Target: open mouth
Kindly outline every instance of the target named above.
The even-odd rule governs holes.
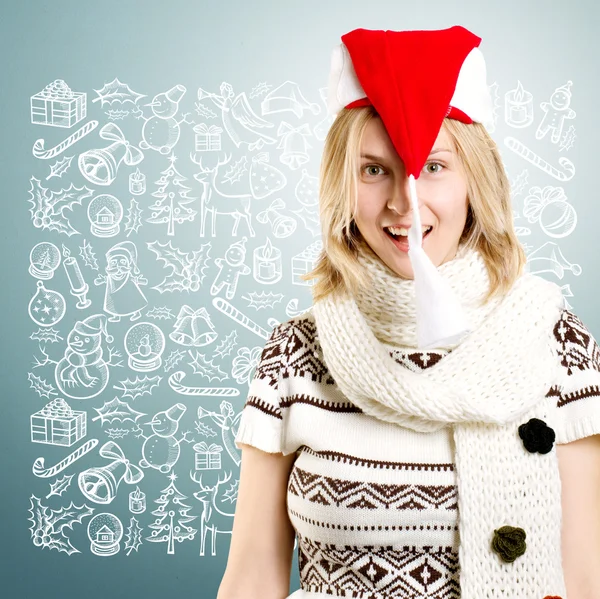
[[[409,246],[408,236],[399,235],[395,235],[390,232],[388,228],[383,228],[386,234],[394,243],[398,247],[403,250],[407,250]],[[423,243],[425,240],[433,230],[432,226],[428,227],[430,228],[424,230],[422,234]]]

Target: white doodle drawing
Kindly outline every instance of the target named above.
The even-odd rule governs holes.
[[[143,195],[146,191],[146,175],[139,170],[137,166],[135,171],[129,175],[129,192],[133,195]]]
[[[41,181],[31,176],[28,202],[32,205],[29,209],[34,227],[43,230],[54,231],[65,234],[69,237],[79,233],[71,224],[64,213],[67,209],[71,211],[85,199],[93,194],[93,190],[86,187],[77,188],[72,183],[68,189],[62,189],[57,192],[52,191],[48,193],[48,189],[41,186]]]
[[[215,297],[212,301],[213,306],[218,310],[230,318],[235,322],[242,325],[245,328],[256,334],[264,340],[269,340],[270,332],[263,328],[244,314],[229,302],[221,297]],[[275,319],[269,319],[269,325],[274,326],[279,322]]]
[[[265,244],[254,249],[253,254],[253,277],[256,282],[263,284],[274,284],[281,280],[282,276],[282,252],[272,244],[268,236]]]
[[[56,398],[48,403],[40,410],[30,416],[31,441],[35,443],[42,443],[70,447],[86,436],[87,428],[87,415],[85,411],[73,410],[63,398]]]
[[[46,181],[54,177],[61,178],[67,172],[71,165],[74,156],[66,157],[66,156],[61,159],[57,160],[54,164],[50,166],[50,172],[45,179]]]
[[[504,143],[509,149],[546,173],[558,180],[564,182],[572,179],[575,173],[575,166],[572,161],[565,157],[560,157],[558,160],[559,164],[565,169],[565,173],[560,171],[536,154],[515,138],[509,136],[504,139]]]
[[[171,352],[165,361],[164,366],[164,371],[168,372],[171,370],[187,355],[185,351],[181,350],[172,350]]]
[[[91,467],[79,473],[78,484],[81,492],[91,501],[101,504],[109,504],[115,499],[119,486],[122,481],[127,484],[136,484],[145,477],[143,471],[128,460],[120,446],[115,441],[108,441],[99,450],[99,456],[112,461],[108,464],[100,467]]]
[[[43,478],[50,478],[56,475],[60,472],[64,470],[73,463],[88,453],[98,445],[98,439],[90,439],[83,444],[62,460],[52,467],[45,467],[45,462],[43,457],[37,457],[33,464],[32,471],[35,476]]]
[[[100,138],[113,143],[103,148],[91,149],[79,155],[78,160],[78,166],[81,173],[87,180],[94,184],[103,186],[110,185],[116,178],[118,170],[122,162],[132,167],[144,159],[144,154],[139,148],[127,141],[121,129],[115,123],[107,123],[99,131]]]
[[[83,92],[73,92],[63,79],[56,79],[30,98],[31,118],[31,123],[57,127],[70,128],[85,118],[87,114],[87,94]]]
[[[188,347],[202,347],[210,344],[214,342],[218,336],[214,325],[205,307],[194,310],[189,305],[183,305],[178,314],[172,331],[169,335],[169,338],[176,343]]]
[[[311,286],[314,284],[301,278],[312,270],[314,264],[322,250],[322,241],[319,239],[306,248],[300,253],[292,257],[291,263],[292,279],[292,285]]]
[[[182,119],[178,121],[174,118],[178,110],[181,99],[187,90],[184,85],[176,85],[166,92],[155,95],[152,102],[143,106],[151,106],[153,116],[147,119],[141,116],[145,121],[142,131],[143,139],[140,143],[140,149],[153,149],[164,155],[169,154],[180,138],[180,126],[182,122],[193,124],[186,120],[188,112],[184,114]]]
[[[137,233],[140,227],[143,225],[141,216],[142,214],[142,210],[139,206],[139,203],[132,197],[126,216],[125,231],[128,237],[133,233]]]
[[[224,397],[240,396],[240,391],[234,387],[217,387],[195,386],[187,386],[182,383],[182,380],[186,377],[186,373],[183,371],[177,371],[170,376],[168,380],[169,386],[175,391],[180,394],[188,396],[201,396]]]
[[[77,506],[73,503],[55,510],[43,505],[40,499],[33,494],[30,498],[30,506],[28,510],[31,515],[28,519],[33,523],[29,529],[34,546],[42,548],[55,549],[68,555],[81,552],[71,544],[70,539],[67,535],[67,528],[72,530],[75,523],[82,523],[83,519],[93,513],[94,509],[85,505]]]
[[[297,221],[293,218],[281,214],[277,211],[286,207],[285,202],[279,198],[273,201],[263,212],[259,212],[256,216],[256,220],[261,224],[270,223],[273,234],[276,238],[284,238],[288,237],[294,233],[297,227]]]
[[[317,140],[324,141],[331,126],[335,119],[335,115],[326,110],[326,114],[325,118],[318,122],[314,128],[313,133]],[[323,87],[318,90],[322,104],[327,108],[327,103],[328,87]]]
[[[192,128],[195,133],[194,142],[194,151],[200,152],[217,151],[221,150],[221,134],[224,130],[216,125],[208,125],[204,123],[201,123]]]
[[[256,131],[256,129],[274,127],[273,123],[260,118],[253,110],[248,101],[245,92],[241,92],[236,97],[230,84],[223,82],[220,87],[220,95],[211,93],[199,88],[197,94],[198,100],[210,99],[221,111],[222,124],[230,138],[238,148],[242,144],[247,144],[249,151],[259,150],[266,144],[274,144],[277,140],[267,135]]]
[[[71,256],[70,250],[62,243],[63,265],[64,269],[67,275],[70,287],[70,293],[77,298],[76,308],[81,309],[85,309],[91,305],[91,300],[86,297],[89,290],[89,286],[85,281],[78,263],[75,257]]]
[[[30,372],[28,375],[28,380],[30,383],[30,387],[36,391],[40,397],[45,397],[50,399],[51,395],[58,395],[56,391],[53,386],[43,379],[37,376]],[[38,360],[38,365],[41,364]]]
[[[135,490],[129,493],[129,509],[131,513],[138,514],[146,512],[146,494],[139,489],[137,485]]]
[[[61,258],[60,252],[58,248],[55,244],[48,242],[40,242],[33,247],[30,253],[30,262],[29,273],[37,279],[48,280],[53,277],[56,270],[60,264]]]
[[[150,513],[158,518],[147,527],[153,529],[151,536],[145,539],[151,542],[167,542],[167,554],[171,555],[175,554],[175,542],[182,542],[186,540],[193,540],[197,530],[186,525],[198,516],[190,516],[187,512],[192,508],[182,501],[188,498],[176,488],[174,482],[177,478],[175,473],[169,474],[170,484],[161,491],[161,495],[154,501],[160,506]]]
[[[92,100],[92,103],[101,102],[101,107],[104,108],[105,104],[109,104],[111,106],[116,102],[120,104],[130,103],[135,107],[137,107],[137,102],[142,98],[146,97],[146,95],[135,92],[130,88],[128,84],[120,82],[118,78],[115,77],[110,83],[104,85],[100,90],[94,89],[98,96]]]
[[[209,268],[209,252],[211,248],[211,243],[202,244],[199,250],[188,252],[183,252],[178,248],[173,248],[170,240],[165,245],[157,241],[147,243],[148,248],[156,254],[158,260],[162,260],[167,267],[171,268],[171,273],[159,284],[151,288],[163,293],[168,292],[180,291],[197,292],[206,275],[205,271]]]
[[[317,115],[321,113],[321,106],[317,103],[310,102],[303,96],[297,83],[288,80],[269,92],[261,102],[261,111],[263,116],[269,114],[289,111],[292,112],[299,118],[303,116],[305,111],[309,110],[313,115]]]
[[[568,129],[562,138],[559,147],[559,151],[568,150],[572,148],[577,137],[574,126],[570,125]]]
[[[106,263],[105,274],[99,274],[94,281],[95,286],[106,285],[103,308],[106,313],[110,314],[109,322],[119,322],[122,317],[129,316],[129,321],[135,321],[141,318],[143,309],[147,306],[148,302],[140,286],[147,285],[148,281],[143,277],[138,267],[137,247],[132,241],[123,241],[112,246],[106,253]]]
[[[543,189],[535,185],[529,190],[529,194],[524,200],[523,216],[527,218],[530,223],[539,222],[543,232],[552,238],[560,238],[568,236],[575,228],[577,224],[577,215],[574,207],[570,204],[562,187],[545,186]]]
[[[149,372],[158,369],[162,364],[162,354],[165,348],[165,339],[164,334],[160,328],[154,324],[149,322],[141,322],[131,327],[125,335],[124,342],[125,349],[128,355],[128,364],[131,369],[137,372]]]
[[[555,89],[550,98],[550,102],[542,102],[540,105],[545,114],[541,122],[536,131],[536,139],[542,139],[550,130],[551,134],[551,142],[555,144],[559,142],[561,137],[564,124],[566,119],[572,119],[576,117],[576,112],[570,108],[571,96],[571,89],[572,81],[568,81],[568,83]]]
[[[66,309],[66,303],[64,297],[57,291],[47,289],[44,285],[42,281],[38,280],[36,284],[37,286],[37,291],[31,299],[28,306],[28,311],[29,315],[34,322],[40,326],[45,327],[50,327],[61,321],[64,316]]]
[[[252,374],[259,362],[263,349],[262,347],[257,346],[251,349],[246,347],[239,348],[232,362],[232,368],[231,375],[238,384],[243,385],[247,384],[252,378]]]
[[[116,236],[120,231],[120,224],[123,218],[123,208],[122,204],[115,196],[108,194],[100,194],[93,199],[88,205],[87,213],[92,234],[97,237],[104,238]]]
[[[60,479],[58,479],[52,483],[50,483],[50,492],[45,496],[46,500],[52,496],[60,496],[69,489],[72,480],[75,474],[71,475],[65,475]]]
[[[318,209],[319,195],[319,184],[318,177],[314,177],[308,174],[307,169],[302,169],[302,175],[295,187],[295,196],[302,206],[315,209]]]
[[[195,453],[194,460],[195,470],[221,470],[221,454],[223,447],[214,443],[209,445],[204,441],[194,444],[192,448]]]
[[[252,271],[244,262],[246,255],[246,247],[247,237],[245,236],[239,241],[231,244],[225,252],[224,258],[216,258],[214,261],[219,270],[212,284],[210,291],[211,295],[215,295],[220,292],[223,287],[225,287],[225,294],[228,300],[231,300],[235,295],[240,276],[245,276]]]
[[[553,273],[557,278],[562,280],[566,271],[572,272],[574,276],[579,276],[583,270],[579,264],[568,262],[557,244],[549,241],[527,255],[527,261],[525,267],[526,271],[534,274]]]
[[[187,350],[191,360],[188,364],[192,367],[194,374],[198,374],[211,381],[214,379],[221,381],[229,378],[226,372],[222,371],[219,365],[214,363],[215,356],[211,353],[210,359],[204,354],[202,354],[197,350]]]
[[[128,429],[127,429],[110,428],[106,430],[106,434],[109,439],[118,439],[123,438],[129,434],[130,430]]]
[[[94,422],[100,419],[102,427],[107,422],[111,423],[115,421],[120,422],[124,422],[129,420],[135,423],[141,417],[147,415],[131,408],[127,402],[122,402],[116,396],[113,400],[104,402],[103,408],[93,408],[99,414],[91,420]]]
[[[259,200],[263,199],[283,189],[287,183],[287,179],[284,173],[275,167],[269,164],[269,152],[262,152],[252,157],[249,175],[250,192],[253,198]]]
[[[176,403],[167,410],[156,413],[151,421],[143,424],[152,426],[152,434],[146,437],[139,425],[136,436],[145,438],[142,448],[142,458],[138,464],[143,468],[152,468],[168,474],[179,459],[181,442],[193,443],[193,439],[186,438],[190,431],[186,431],[179,440],[175,439],[179,426],[179,422],[187,409],[184,404]]]
[[[84,239],[84,245],[79,247],[80,252],[79,252],[84,262],[85,266],[97,271],[99,270],[99,266],[92,247],[87,241],[88,240]]]
[[[239,428],[239,424],[242,414],[242,410],[235,414],[232,405],[229,401],[223,400],[220,404],[218,413],[199,406],[197,410],[197,417],[199,422],[206,418],[210,418],[220,429],[223,445],[230,457],[237,466],[241,461],[241,455],[240,451],[235,444],[235,439]]]
[[[516,128],[524,128],[532,124],[534,118],[533,113],[533,94],[524,89],[520,81],[518,81],[517,88],[510,90],[505,93],[504,112],[504,121],[510,126]]]
[[[313,135],[308,124],[303,124],[296,127],[285,121],[281,121],[278,129],[277,134],[281,139],[276,149],[284,149],[279,158],[281,162],[294,171],[304,164],[309,161],[310,157],[308,151],[312,147],[306,138]]]
[[[63,358],[56,364],[55,373],[56,382],[61,393],[72,399],[89,399],[98,395],[107,387],[109,379],[109,373],[108,366],[117,366],[121,363],[112,363],[112,357],[120,357],[119,353],[109,348],[109,361],[104,360],[100,337],[104,336],[106,342],[111,343],[114,339],[107,331],[107,317],[102,314],[94,314],[81,321],[77,321],[67,338],[67,347]]]
[[[66,139],[52,148],[45,150],[45,142],[43,138],[40,138],[35,141],[32,150],[33,156],[39,159],[50,159],[56,157],[79,140],[84,137],[97,128],[99,122],[95,120],[91,120],[83,125]]]
[[[163,377],[158,376],[151,377],[146,376],[142,377],[136,376],[134,380],[127,379],[120,381],[118,385],[113,385],[113,388],[122,391],[122,398],[130,397],[132,399],[145,395],[151,395],[154,388],[158,387]]]
[[[241,297],[248,302],[248,307],[259,311],[263,309],[272,309],[283,300],[285,294],[261,291],[260,293],[256,292],[250,292]]]
[[[170,320],[174,318],[174,315],[170,308],[165,306],[157,307],[156,306],[146,312],[146,316],[158,320]]]
[[[212,487],[207,487],[202,484],[202,474],[190,473],[190,477],[199,485],[201,490],[193,494],[195,498],[203,504],[200,528],[200,550],[199,555],[204,557],[205,553],[206,535],[210,530],[211,538],[211,555],[216,556],[216,543],[218,534],[232,535],[233,519],[235,512],[224,512],[219,506],[216,499],[220,486],[226,482],[231,478],[231,472],[222,480],[219,478],[216,484]],[[233,503],[237,497],[239,481],[236,481],[223,495],[220,501],[224,500]],[[219,528],[216,523],[217,519],[217,514],[232,519],[228,521],[232,524],[229,530],[224,530]]]
[[[299,315],[309,311],[310,310],[310,306],[303,310],[298,309],[298,298],[291,298],[286,307],[285,312],[288,317],[292,318]]]
[[[188,180],[173,165],[177,159],[174,154],[169,157],[170,165],[162,173],[157,182],[159,189],[150,195],[158,199],[147,208],[152,211],[152,216],[145,221],[151,224],[167,224],[167,235],[171,236],[175,235],[175,225],[193,221],[198,212],[186,206],[195,201],[195,197],[189,197],[188,192],[192,190],[183,183]]]
[[[120,551],[120,545],[123,535],[123,526],[119,518],[113,514],[109,513],[99,513],[92,518],[88,523],[87,534],[90,541],[90,549],[93,554],[100,557],[114,555]]]
[[[60,341],[64,340],[64,338],[60,336],[58,331],[51,327],[45,330],[41,328],[31,334],[29,338],[32,340],[36,340],[42,343],[57,343]]]
[[[134,549],[137,553],[139,547],[142,543],[142,529],[139,525],[139,523],[135,517],[131,517],[130,524],[127,528],[126,537],[125,547],[126,555],[129,556]]]

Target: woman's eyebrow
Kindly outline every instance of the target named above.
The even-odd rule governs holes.
[[[451,150],[446,148],[440,147],[432,149],[432,150],[429,155],[430,155],[441,152],[451,152]]]
[[[368,160],[381,161],[385,161],[384,157],[368,153],[361,153],[360,157]],[[433,148],[429,155],[431,155],[442,152],[448,152],[452,153],[452,150],[442,147]]]

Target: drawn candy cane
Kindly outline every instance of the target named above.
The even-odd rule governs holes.
[[[512,151],[543,171],[560,181],[567,181],[574,177],[575,171],[575,165],[567,157],[559,157],[559,164],[568,172],[561,172],[525,146],[525,145],[515,138],[509,136],[504,139],[505,145]]]
[[[168,380],[169,386],[175,391],[180,394],[190,396],[202,396],[225,397],[239,396],[240,392],[237,388],[229,387],[190,387],[183,384],[181,382],[186,375],[184,371],[177,371],[170,376]]]
[[[99,123],[95,120],[92,120],[82,126],[76,131],[62,142],[54,147],[44,151],[44,139],[42,138],[35,141],[32,151],[34,156],[41,159],[50,159],[60,154],[80,139],[87,135],[97,127]]]
[[[240,324],[249,330],[266,340],[269,340],[270,333],[259,325],[246,316],[226,300],[220,297],[216,297],[212,299],[213,306],[236,322]],[[273,320],[273,326],[279,323]]]
[[[37,477],[48,478],[57,474],[66,468],[71,464],[90,451],[99,443],[98,438],[89,440],[62,460],[55,465],[49,468],[44,468],[44,457],[38,457],[34,462],[32,470]]]

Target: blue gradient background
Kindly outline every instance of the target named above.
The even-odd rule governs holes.
[[[64,236],[48,236],[32,226],[27,199],[30,176],[41,177],[40,165],[30,151],[38,137],[47,137],[47,148],[73,131],[30,125],[29,97],[55,79],[64,79],[74,90],[88,92],[88,119],[96,118],[93,91],[117,77],[148,97],[181,83],[188,89],[186,110],[190,110],[198,87],[217,92],[222,81],[229,81],[237,92],[252,89],[260,80],[276,86],[288,79],[296,82],[312,102],[320,102],[316,91],[327,84],[330,50],[342,34],[356,27],[384,29],[435,29],[461,24],[481,36],[489,83],[498,82],[501,97],[519,81],[533,94],[537,123],[541,115],[539,102],[547,101],[555,88],[573,80],[571,107],[578,113],[572,122],[578,134],[573,150],[561,154],[547,142],[536,147],[551,161],[564,154],[578,167],[574,180],[560,184],[502,149],[511,179],[528,166],[532,185],[563,185],[579,219],[576,230],[558,243],[567,259],[580,264],[584,273],[578,278],[568,273],[561,284],[569,283],[574,296],[568,301],[597,339],[600,335],[600,314],[596,308],[600,281],[599,273],[597,140],[600,46],[598,42],[599,7],[595,2],[501,1],[313,1],[286,2],[266,1],[101,1],[57,0],[1,3],[0,14],[2,69],[2,225],[2,339],[0,365],[3,386],[0,449],[2,469],[0,565],[2,596],[12,599],[85,597],[90,599],[136,597],[157,599],[167,597],[214,598],[227,561],[228,537],[219,535],[217,556],[198,556],[198,539],[177,545],[175,556],[166,555],[164,544],[143,544],[139,552],[102,559],[90,554],[85,531],[89,517],[69,534],[82,553],[71,556],[32,546],[29,530],[29,496],[47,494],[47,484],[31,475],[31,464],[44,447],[29,442],[29,415],[44,404],[29,387],[27,379],[35,346],[28,338],[33,328],[26,309],[35,285],[28,272],[30,247],[43,239],[74,244]],[[285,274],[275,291],[302,297],[302,307],[311,303],[307,287],[292,289]],[[147,257],[141,272],[155,283],[167,271]],[[315,144],[311,152],[310,175],[317,176],[321,145]],[[301,230],[291,240],[295,253],[307,245]],[[207,240],[177,236],[174,241],[192,247]],[[532,131],[502,130],[525,141],[533,138]],[[291,591],[298,588],[297,560],[294,556]],[[165,484],[163,477],[149,486],[157,494]],[[233,402],[239,411],[245,399],[243,394]],[[81,505],[81,494],[66,496]],[[286,319],[280,304],[276,319]],[[222,255],[227,241],[212,256]],[[147,493],[149,510],[153,509],[151,493]],[[189,303],[189,296],[182,296],[177,303]],[[547,241],[540,233],[535,241]],[[96,252],[102,267],[102,252]]]

